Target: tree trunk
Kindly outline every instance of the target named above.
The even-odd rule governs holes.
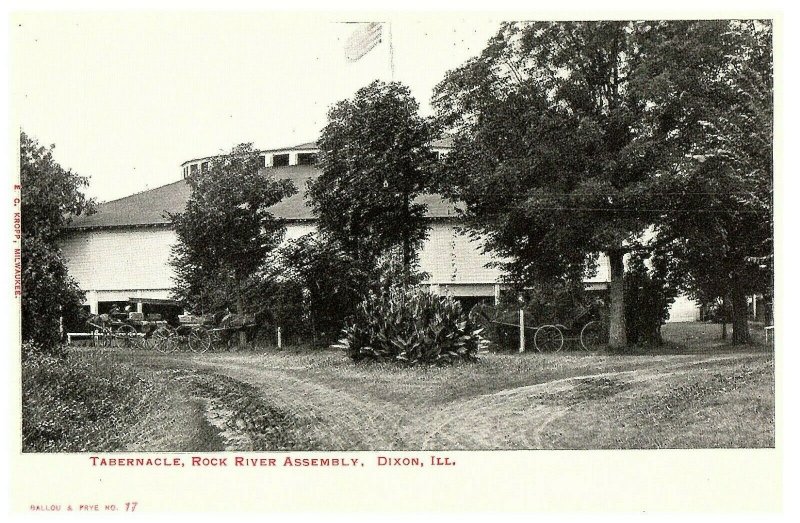
[[[625,313],[624,290],[624,250],[612,250],[607,253],[610,263],[610,314],[609,321],[610,325],[609,338],[609,346],[613,348],[624,347],[627,343]]]
[[[722,322],[722,327],[721,338],[726,341],[727,337],[727,328],[729,309],[729,298],[726,296],[724,296],[722,302],[722,312],[721,316]]]
[[[747,296],[738,278],[734,278],[732,282],[731,296],[732,306],[732,341],[733,345],[747,344],[750,340],[749,334],[748,315]]]
[[[410,238],[410,233],[409,229],[410,225],[409,221],[410,207],[409,195],[405,192],[403,203],[404,206],[405,222],[403,230],[403,243],[402,247],[403,251],[402,253],[403,261],[403,284],[408,286],[410,278],[411,251]]]
[[[237,289],[236,304],[237,312],[240,316],[240,322],[244,317],[244,307],[242,298],[241,283],[237,278]],[[238,333],[238,344],[240,348],[245,347],[247,340],[247,336],[244,328],[241,328]]]

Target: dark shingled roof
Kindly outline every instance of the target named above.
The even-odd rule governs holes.
[[[75,217],[66,228],[77,229],[165,225],[170,223],[166,213],[182,213],[192,190],[186,181],[183,179],[173,183],[100,204],[95,214]],[[305,198],[307,182],[320,174],[320,170],[316,166],[301,165],[265,169],[280,179],[290,179],[298,189],[298,193],[278,203],[271,209],[275,216],[292,221],[308,221],[316,219]],[[424,195],[417,200],[428,205],[427,217],[432,218],[443,218],[455,216],[455,207],[438,195]]]

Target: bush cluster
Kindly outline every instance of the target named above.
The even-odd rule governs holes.
[[[668,284],[665,278],[659,271],[648,268],[642,256],[631,256],[625,275],[625,311],[627,344],[650,345],[662,345],[661,327],[669,316],[669,308],[677,294],[674,288]]]
[[[486,348],[488,343],[481,335],[481,330],[467,317],[458,301],[448,296],[438,296],[418,287],[401,288],[396,287],[379,294],[373,293],[361,302],[343,330],[344,336],[335,347],[345,349],[350,357],[356,361],[366,359],[401,362],[406,364],[427,363],[444,363],[459,360],[471,361],[476,359],[478,352]]]
[[[119,450],[123,445],[124,429],[135,422],[147,396],[146,383],[131,369],[100,358],[89,360],[73,356],[55,357],[43,354],[41,350],[26,343],[22,349],[29,354],[22,362],[22,447],[24,452],[70,452]]]

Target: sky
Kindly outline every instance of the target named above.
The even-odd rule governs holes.
[[[390,80],[388,25],[384,24],[384,41],[355,64],[345,61],[344,43],[358,25],[339,23],[354,17],[345,15],[284,14],[264,12],[237,13],[117,13],[97,14],[34,13],[14,16],[11,25],[12,66],[11,71],[12,116],[26,132],[44,144],[55,144],[54,158],[64,167],[91,178],[87,194],[103,202],[180,180],[180,163],[193,158],[214,154],[243,142],[252,142],[259,148],[276,148],[315,140],[325,123],[328,107],[375,79]],[[488,16],[420,14],[390,17],[396,80],[409,85],[424,114],[429,114],[432,90],[445,74],[482,50],[501,22]],[[357,21],[387,20],[364,15]]]

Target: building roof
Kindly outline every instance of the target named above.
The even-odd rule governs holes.
[[[258,150],[261,153],[289,152],[292,151],[314,151],[319,149],[318,145],[316,141],[312,141],[296,145],[281,148],[265,149]],[[447,135],[442,138],[432,141],[431,146],[435,149],[452,149],[453,145],[453,138]],[[199,157],[184,161],[181,165],[182,167],[192,163],[212,158],[216,156],[216,155]]]
[[[262,152],[286,151],[299,150],[307,150],[311,149],[314,150],[318,149],[317,141],[312,141],[301,144],[293,146],[282,148],[272,149],[266,150],[262,150]]]
[[[318,150],[319,148],[316,141],[309,142],[293,146],[282,148],[263,150],[259,152],[293,151],[298,150]],[[434,148],[442,148],[451,149],[453,146],[453,138],[447,134],[443,138],[432,141],[430,145]]]
[[[183,211],[191,193],[191,188],[184,178],[176,182],[98,205],[97,212],[91,215],[76,216],[66,228],[71,229],[81,229],[156,226],[170,224],[168,213],[178,213]],[[305,197],[308,181],[317,177],[321,171],[316,166],[299,165],[264,169],[280,179],[290,179],[298,189],[297,193],[273,206],[271,210],[275,216],[291,221],[312,221],[316,219]],[[433,220],[456,216],[454,205],[438,195],[423,195],[416,201],[427,205],[427,216]]]

